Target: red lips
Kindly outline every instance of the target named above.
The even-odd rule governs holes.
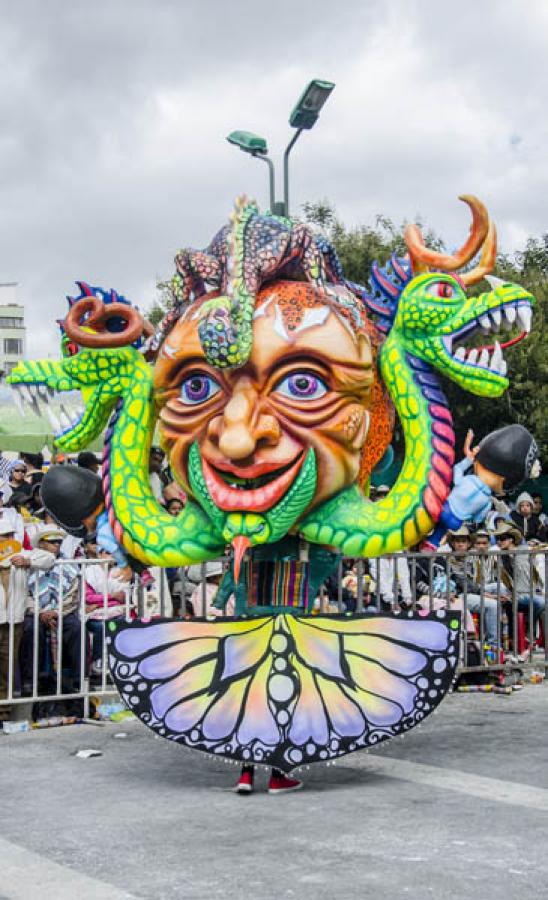
[[[235,488],[228,485],[208,462],[202,456],[202,468],[207,488],[212,499],[218,508],[228,512],[263,512],[269,509],[280,500],[293,482],[301,467],[304,459],[302,452],[292,465],[278,477],[263,486],[249,490]],[[245,472],[248,477],[258,477],[263,474],[269,473],[280,467],[269,464],[259,464],[246,468]],[[236,474],[235,467],[222,464],[219,468]]]

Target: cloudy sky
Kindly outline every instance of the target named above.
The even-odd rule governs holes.
[[[337,0],[275,0],[95,0],[0,0],[0,282],[19,281],[19,299],[26,304],[30,356],[54,352],[58,341],[52,320],[65,312],[64,297],[78,278],[119,290],[143,307],[151,303],[157,278],[171,274],[173,254],[179,246],[203,246],[226,219],[236,194],[245,191],[267,205],[266,168],[227,144],[224,135],[239,127],[266,135],[274,158],[279,159],[290,134],[286,117],[311,77],[325,77],[337,85],[313,132],[303,135],[292,156],[292,212],[307,200],[329,199],[347,224],[371,223],[378,212],[400,221],[420,214],[454,247],[468,231],[467,209],[455,199],[460,192],[478,193],[498,224],[503,249],[519,249],[529,235],[548,231],[548,2],[539,0]]]

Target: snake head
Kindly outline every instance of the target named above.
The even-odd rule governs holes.
[[[524,338],[531,329],[533,296],[523,288],[486,275],[492,289],[477,296],[468,297],[460,278],[441,273],[429,273],[416,276],[407,284],[400,297],[394,325],[406,350],[426,362],[470,392],[480,396],[498,397],[506,390],[509,384],[503,350]],[[466,344],[478,333],[490,335],[503,329],[511,329],[517,332],[516,336],[500,343],[492,338],[480,346],[471,347]]]
[[[393,256],[384,269],[375,263],[372,268],[369,290],[350,285],[375,317],[378,330],[385,334],[395,332],[395,337],[409,353],[430,364],[465,389],[477,395],[499,397],[508,388],[507,367],[502,351],[524,338],[531,329],[533,296],[521,287],[490,276],[496,262],[497,244],[496,228],[482,202],[471,194],[460,197],[472,211],[472,222],[469,235],[463,245],[451,254],[426,247],[419,225],[408,225],[403,234],[408,253],[405,257]],[[518,334],[501,343],[495,338],[480,346],[470,347],[465,344],[478,333],[491,334],[505,328],[515,329]],[[467,296],[466,289],[485,278],[492,289],[477,296]],[[478,263],[462,272],[471,262],[481,249]]]
[[[62,361],[56,362],[49,360],[24,362],[16,366],[7,380],[15,388],[14,397],[21,410],[25,404],[39,417],[45,410],[53,429],[55,442],[58,447],[69,452],[80,450],[100,435],[106,426],[117,401],[129,387],[132,377],[150,378],[150,370],[138,350],[144,339],[152,334],[152,326],[143,317],[122,295],[91,286],[84,282],[77,282],[81,294],[75,298],[67,297],[69,309],[65,319],[60,321]],[[53,401],[56,393],[80,390],[84,406],[74,416],[61,400],[55,410]]]
[[[100,350],[81,348],[72,356],[66,356],[59,362],[48,360],[22,362],[15,367],[6,381],[15,388],[14,396],[21,409],[26,405],[38,416],[45,411],[51,423],[56,445],[63,450],[71,452],[80,450],[101,434],[107,424],[116,403],[137,373],[141,373],[141,377],[150,379],[150,369],[139,352],[130,346],[119,348],[108,348]],[[71,413],[61,401],[57,410],[53,401],[56,393],[80,390],[84,406],[71,419]]]

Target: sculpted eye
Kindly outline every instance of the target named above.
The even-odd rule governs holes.
[[[311,373],[303,372],[298,372],[290,375],[283,379],[276,387],[276,392],[293,399],[312,400],[317,399],[324,396],[328,389],[324,382],[317,376]]]
[[[454,295],[454,287],[449,282],[442,281],[432,283],[427,289],[425,293],[442,298],[452,298]]]
[[[444,282],[440,282],[438,286],[438,296],[443,298],[447,298],[452,297],[454,292],[453,287],[449,284]]]
[[[221,390],[220,386],[211,376],[203,374],[195,374],[186,378],[181,385],[180,399],[184,404],[191,405],[202,403],[209,399]]]

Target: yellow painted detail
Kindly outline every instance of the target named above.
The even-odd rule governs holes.
[[[430,531],[433,526],[432,520],[429,516],[424,508],[420,507],[415,513],[415,517],[419,530],[421,534],[425,534]]]
[[[417,542],[419,536],[414,522],[411,518],[406,520],[403,527],[403,531],[404,545],[407,547],[411,546]]]

